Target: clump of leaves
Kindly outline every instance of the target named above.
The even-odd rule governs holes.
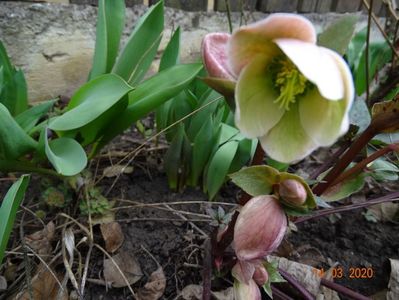
[[[88,189],[87,195],[87,199],[83,199],[81,200],[79,205],[80,211],[82,215],[89,215],[89,213],[94,216],[100,216],[105,214],[112,208],[112,204],[109,202],[107,198],[103,196],[100,189],[98,188],[93,187],[93,188]]]

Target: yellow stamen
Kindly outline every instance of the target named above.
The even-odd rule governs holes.
[[[278,89],[280,93],[279,97],[273,103],[280,103],[280,108],[284,108],[285,110],[289,110],[290,103],[295,103],[297,96],[303,94],[306,88],[307,84],[307,79],[303,76],[295,65],[286,57],[282,57],[277,59],[274,63],[273,70],[275,72],[274,83]]]

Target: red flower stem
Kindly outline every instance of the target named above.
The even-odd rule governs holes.
[[[314,300],[315,298],[297,279],[284,270],[280,268],[278,268],[278,270],[282,277],[291,285],[300,292],[305,300]]]
[[[368,297],[360,294],[342,285],[335,283],[324,278],[321,278],[321,285],[322,285],[330,289],[334,290],[340,294],[344,295],[351,298],[351,299],[358,300],[370,300],[372,299]]]
[[[360,162],[350,169],[344,172],[336,179],[331,183],[331,186],[333,186],[356,174],[361,172],[364,168],[366,168],[368,164],[382,156],[390,152],[395,151],[399,151],[399,144],[391,144],[375,152],[371,155],[364,159]]]
[[[356,156],[367,144],[375,135],[388,129],[397,128],[399,124],[399,111],[395,109],[376,116],[372,120],[370,124],[367,128],[353,143],[349,149],[345,152],[341,158],[331,170],[323,179],[323,182],[316,185],[313,189],[313,193],[319,196],[325,192],[335,179],[339,177],[345,170],[349,164],[353,161]]]
[[[313,214],[309,216],[299,218],[294,221],[295,224],[297,224],[314,219],[325,216],[337,213],[363,208],[377,204],[388,202],[398,201],[399,199],[399,191],[381,197],[364,202],[360,203],[341,206],[341,207],[325,209],[317,211]]]
[[[318,168],[310,175],[309,179],[315,179],[322,173],[330,168],[335,162],[347,149],[350,145],[351,144],[350,141],[346,141],[337,151],[333,153],[329,159]]]

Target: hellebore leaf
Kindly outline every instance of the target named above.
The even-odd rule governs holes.
[[[15,121],[20,125],[25,132],[29,133],[31,129],[35,128],[34,127],[42,116],[46,114],[54,104],[57,100],[52,100],[36,105],[25,111],[21,113],[15,117]]]
[[[7,109],[4,105],[0,103],[0,158],[11,159],[15,159],[35,149],[37,145],[36,141],[35,141],[26,133],[24,131],[13,118]]]
[[[265,195],[271,194],[273,190],[273,185],[277,183],[278,181],[279,172],[273,168],[266,166],[253,166],[251,167],[244,168],[237,172],[229,175],[233,182],[247,193],[252,196],[256,196]]]
[[[115,0],[111,1],[103,0],[99,0],[98,5],[98,13],[96,29],[96,39],[95,50],[92,69],[90,73],[89,80],[106,73],[110,72],[115,62],[118,52],[121,37],[125,21],[125,2],[122,0]]]
[[[48,141],[46,133],[44,136],[45,142],[45,152],[49,160],[58,173],[65,176],[72,176],[77,174],[82,171],[85,167],[87,163],[87,159],[86,154],[84,150],[79,143],[72,139],[64,137],[58,138],[54,140]]]
[[[365,180],[366,174],[362,173],[356,176],[356,177],[345,180],[333,186],[332,186],[324,192],[321,196],[321,198],[327,202],[331,202],[340,200],[345,198],[361,190],[365,184]]]
[[[149,9],[138,21],[126,45],[119,56],[111,72],[117,74],[126,80],[131,85],[135,86],[142,80],[150,66],[155,56],[162,37],[162,35],[164,24],[163,1],[160,1]]]
[[[171,98],[187,87],[202,68],[202,64],[186,64],[182,65],[177,65],[161,72],[143,82],[132,91],[129,95],[129,104],[127,108],[113,124],[104,131],[104,136],[97,146],[96,151],[100,149],[109,141],[122,132],[127,129],[130,125],[146,115],[158,106]]]
[[[29,181],[29,175],[24,175],[11,186],[2,202],[0,209],[0,264],[1,264],[11,231],[13,226],[17,211],[24,197],[26,189],[28,185]]]
[[[370,113],[366,104],[364,100],[359,99],[354,101],[352,107],[350,111],[350,120],[351,124],[353,124],[359,127],[359,132],[363,132],[368,126],[369,125],[371,120]]]
[[[355,30],[357,21],[358,21],[358,16],[354,15],[345,15],[339,19],[326,28],[318,37],[318,45],[331,49],[337,52],[343,56],[346,52],[349,44],[351,40]]]
[[[206,179],[206,188],[210,199],[213,199],[217,193],[224,182],[230,168],[232,162],[237,151],[239,143],[235,140],[231,140],[223,144],[214,154],[211,159],[207,170]]]
[[[132,88],[120,77],[114,74],[107,74],[96,78],[82,86],[73,96],[68,106],[68,111],[62,115],[50,121],[49,128],[58,131],[66,131],[79,128],[91,122],[109,109],[116,103],[122,99]]]

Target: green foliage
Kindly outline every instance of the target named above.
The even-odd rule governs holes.
[[[112,206],[108,199],[103,196],[101,192],[98,188],[93,188],[89,189],[87,194],[88,198],[81,201],[79,206],[81,214],[85,215],[89,215],[89,211],[92,216],[99,216],[103,215],[107,212],[112,208]]]
[[[337,52],[341,55],[344,55],[346,52],[355,30],[356,24],[358,20],[358,16],[354,15],[345,15],[339,19],[324,30],[318,37],[318,44],[325,47],[329,48]]]
[[[369,41],[369,60],[366,62],[366,51],[367,29],[365,28],[355,35],[351,41],[348,48],[347,55],[348,62],[351,68],[355,81],[355,87],[357,95],[363,94],[366,90],[367,82],[371,83],[374,78],[380,69],[388,63],[392,58],[392,51],[386,40],[380,41]],[[369,65],[369,78],[366,78],[366,63]]]
[[[222,99],[221,95],[207,87],[202,80],[196,79],[183,91],[173,98],[165,103],[156,110],[156,122],[158,131],[162,130],[184,118],[175,128],[171,128],[165,133],[167,139],[171,144],[165,156],[165,168],[168,178],[170,189],[181,190],[185,185],[196,186],[202,182],[203,190],[208,193],[210,199],[214,198],[225,181],[227,174],[238,170],[250,160],[254,149],[255,141],[245,139],[233,125],[233,115],[228,106]],[[180,41],[180,32],[178,28],[172,36],[161,59],[160,66],[161,74],[165,68],[171,68],[179,61]],[[206,75],[202,65],[198,64],[201,77]],[[186,118],[186,116],[195,112],[192,116]]]
[[[24,75],[22,70],[17,70],[11,63],[7,54],[6,50],[1,41],[0,42],[0,104],[3,104],[8,110],[13,117],[26,110],[28,106],[27,87]]]
[[[21,178],[12,185],[2,202],[0,209],[0,263],[1,265],[4,255],[5,251],[9,238],[16,216],[17,211],[24,197],[26,189],[28,185],[29,181],[29,176],[24,174]]]

